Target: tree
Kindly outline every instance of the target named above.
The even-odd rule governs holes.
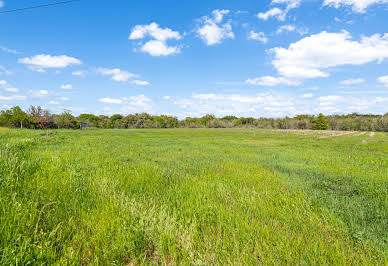
[[[87,127],[100,127],[100,119],[96,116],[92,114],[81,114],[79,117],[79,121],[87,124]]]
[[[44,110],[41,106],[31,106],[27,111],[32,118],[32,123],[35,129],[36,128],[45,129],[52,128],[56,128],[56,126],[53,120],[53,116],[51,114],[48,110]]]
[[[62,114],[58,115],[55,115],[53,119],[58,128],[70,129],[74,129],[79,128],[79,123],[76,119],[71,113],[70,111],[65,110]]]
[[[321,113],[313,120],[313,128],[316,130],[327,130],[328,128],[328,121],[326,117]]]
[[[1,124],[6,126],[19,128],[28,127],[31,121],[30,116],[22,110],[19,106],[15,106],[10,109],[11,110],[1,111],[0,118]]]

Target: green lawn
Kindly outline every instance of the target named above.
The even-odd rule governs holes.
[[[352,133],[345,135],[335,132],[286,131],[224,129],[175,129],[171,130],[117,130],[51,131],[48,136],[44,131],[0,130],[0,264],[117,264],[121,265],[146,264],[237,264],[241,265],[264,264],[358,264],[383,265],[388,263],[388,133]]]

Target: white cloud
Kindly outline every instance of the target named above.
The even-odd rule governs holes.
[[[143,111],[148,112],[153,112],[153,100],[148,97],[142,94],[142,95],[135,96],[131,96],[127,98],[123,98],[125,102],[125,104],[121,110],[126,113],[133,112]]]
[[[221,24],[225,15],[229,14],[230,10],[219,10],[217,9],[212,12],[213,17],[211,18],[206,16],[202,18],[202,25],[197,29],[197,33],[200,38],[209,46],[221,43],[225,39],[231,39],[235,38],[230,21],[224,24]]]
[[[8,92],[19,92],[19,89],[14,87],[8,83],[8,82],[4,80],[0,80],[0,88],[5,91]]]
[[[63,68],[67,67],[71,65],[78,65],[83,63],[80,60],[66,55],[55,56],[40,54],[42,55],[38,55],[28,58],[22,58],[18,60],[18,62],[24,64],[28,65],[31,70],[34,70],[40,72],[44,72],[46,68]]]
[[[340,84],[345,85],[351,85],[360,84],[365,82],[365,80],[361,78],[358,78],[354,79],[349,79],[341,81]]]
[[[4,2],[2,1],[0,1],[0,8],[4,7]]]
[[[378,113],[386,113],[386,104],[388,97],[354,96],[331,95],[316,97],[311,93],[307,93],[300,95],[295,95],[283,93],[276,93],[271,91],[257,94],[219,94],[215,93],[199,94],[194,94],[188,97],[181,98],[179,97],[170,97],[168,100],[180,109],[177,113],[181,119],[187,116],[198,117],[208,114],[213,114],[219,117],[227,115],[232,115],[248,117],[277,117],[292,116],[300,114],[316,114],[321,112],[327,114],[361,112],[359,111]]]
[[[262,77],[251,79],[246,80],[246,83],[252,85],[268,86],[287,85],[291,86],[292,85],[297,85],[301,84],[297,81],[286,79],[288,78],[280,77],[279,77],[266,76]]]
[[[120,99],[115,98],[111,98],[105,97],[107,98],[103,98],[99,99],[100,102],[112,104],[121,104],[124,102]]]
[[[293,25],[282,25],[277,29],[276,34],[281,34],[281,33],[286,31],[290,32],[294,32],[295,31],[301,35],[304,35],[308,33],[308,29],[306,28],[299,28]]]
[[[306,93],[302,95],[301,98],[306,98],[304,99],[308,98],[312,98],[313,96],[313,94],[311,93]]]
[[[322,96],[318,98],[319,104],[321,106],[333,105],[344,100],[344,98],[343,96],[333,95],[330,95],[326,96]]]
[[[143,95],[125,97],[117,98],[103,98],[99,99],[100,102],[112,104],[121,105],[120,110],[121,113],[129,113],[148,112],[152,112],[154,111],[153,106],[153,100],[148,97],[142,94]]]
[[[167,56],[172,54],[176,54],[180,52],[180,48],[176,46],[168,46],[165,42],[157,40],[152,40],[147,42],[142,46],[140,50],[149,54],[152,56]]]
[[[249,40],[255,40],[259,41],[263,43],[267,43],[268,42],[268,38],[265,36],[264,32],[259,32],[257,33],[253,31],[250,31],[250,33],[248,37]]]
[[[0,101],[21,101],[26,100],[27,97],[22,95],[16,95],[6,96],[0,95]]]
[[[10,75],[13,74],[12,72],[8,70],[4,67],[0,65],[0,74]]]
[[[177,46],[168,46],[167,41],[171,39],[179,40],[182,38],[179,32],[172,30],[168,28],[162,28],[156,23],[152,23],[148,25],[136,25],[132,30],[129,37],[129,40],[143,39],[149,36],[153,39],[141,45],[141,51],[148,53],[153,56],[165,56],[178,53],[180,52],[180,48]]]
[[[381,83],[386,87],[388,88],[388,74],[387,76],[383,76],[378,78],[377,80]]]
[[[8,92],[19,92],[19,89],[17,88],[10,87],[8,88],[3,89]]]
[[[50,101],[49,104],[53,105],[57,105],[60,103],[55,101]]]
[[[45,97],[49,95],[49,91],[47,90],[40,90],[36,91],[30,90],[29,92],[32,96],[37,98],[41,98]]]
[[[379,103],[377,98],[362,98],[350,96],[329,95],[327,96],[323,96],[318,98],[318,107],[314,109],[317,112],[324,112],[329,114],[334,113],[347,113],[358,112],[368,110],[372,106],[374,106]]]
[[[133,28],[131,33],[129,37],[130,40],[141,39],[145,38],[148,34],[156,40],[163,41],[163,42],[168,40],[169,39],[173,39],[180,40],[181,38],[179,32],[171,30],[172,29],[167,28],[161,29],[157,23],[152,23],[148,25],[137,25]]]
[[[276,7],[271,9],[266,12],[262,13],[263,12],[258,13],[258,18],[263,20],[267,20],[272,17],[276,18],[280,21],[284,21],[289,11],[292,9],[299,7],[301,0],[272,0],[271,4],[286,4],[286,8],[283,10],[279,8]]]
[[[130,83],[137,85],[144,86],[151,84],[149,82],[141,80],[134,80]]]
[[[82,77],[86,76],[86,73],[88,72],[81,70],[76,71],[72,72],[72,75],[77,76],[81,76]]]
[[[62,89],[71,89],[74,87],[70,84],[64,84],[59,87]]]
[[[67,101],[72,100],[70,98],[66,97],[59,97],[61,98],[57,98],[62,101]]]
[[[375,61],[381,62],[388,57],[388,34],[381,35],[377,34],[367,37],[362,37],[360,41],[354,41],[349,33],[345,31],[338,33],[329,33],[325,31],[324,32],[306,37],[292,44],[287,48],[277,47],[270,50],[276,55],[272,63],[280,75],[284,77],[297,80],[310,78],[327,77],[330,75],[326,70],[331,67],[346,65],[359,65]]]
[[[388,3],[388,0],[325,0],[323,4],[325,6],[334,6],[335,8],[339,8],[342,6],[351,6],[354,12],[363,13],[364,13],[367,8],[371,5],[378,4]]]
[[[171,96],[163,96],[164,101],[165,100],[167,100],[171,99]]]
[[[233,115],[242,116],[282,116],[288,114],[296,114],[297,111],[295,107],[294,98],[282,95],[276,95],[268,93],[264,93],[253,95],[229,94],[215,94],[211,93],[207,94],[194,94],[188,98],[176,98],[170,99],[173,103],[185,111],[179,117],[192,116],[198,117],[207,114],[213,114],[217,116]]]
[[[19,54],[19,52],[15,50],[8,48],[4,46],[0,46],[0,50],[4,51],[5,52],[15,54]],[[0,7],[1,9],[1,5]]]
[[[289,31],[291,32],[296,30],[296,27],[293,25],[282,25],[284,26],[280,26],[277,31],[276,33],[279,34],[285,31]]]
[[[134,74],[124,70],[122,70],[118,68],[111,69],[105,68],[98,68],[96,71],[101,74],[107,76],[111,76],[111,79],[118,82],[126,82],[131,79],[133,78],[140,77],[136,74]]]
[[[283,15],[283,11],[281,9],[277,8],[273,8],[263,13],[261,12],[257,14],[258,18],[263,20],[267,20],[272,17],[276,17],[280,20],[284,20],[286,18]]]

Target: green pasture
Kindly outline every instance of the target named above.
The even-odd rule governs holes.
[[[251,130],[247,129],[86,130],[80,131],[62,130],[44,131],[0,129],[0,265],[50,264],[137,265],[152,264],[175,265],[258,265],[319,265],[324,264],[347,265],[388,265],[388,133],[357,132]]]

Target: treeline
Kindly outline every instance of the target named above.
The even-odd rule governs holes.
[[[72,115],[70,111],[65,111],[60,114],[53,114],[39,106],[31,106],[26,112],[17,106],[7,110],[0,111],[0,126],[18,128],[41,129],[69,129],[92,128],[116,128],[120,129],[143,128],[251,128],[274,129],[302,129],[325,130],[366,131],[388,131],[388,112],[384,115],[366,115],[354,113],[347,115],[333,115],[327,116],[320,114],[316,116],[312,115],[299,115],[294,117],[276,118],[262,118],[226,116],[221,118],[217,118],[212,115],[208,115],[198,118],[194,118],[188,117],[183,120],[179,120],[175,117],[165,115],[157,116],[150,115],[146,113],[132,114],[125,116],[117,114],[111,116],[87,114],[82,114],[77,117]]]

